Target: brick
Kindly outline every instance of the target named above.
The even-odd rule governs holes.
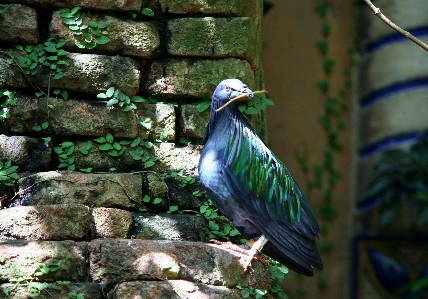
[[[98,45],[94,48],[90,50],[79,49],[74,42],[83,40],[82,35],[76,35],[69,29],[67,25],[62,22],[61,12],[56,10],[53,14],[50,26],[50,36],[57,36],[57,39],[66,42],[64,48],[70,51],[77,52],[81,52],[107,54],[118,54],[126,56],[131,56],[141,58],[151,58],[159,51],[160,43],[160,39],[158,31],[154,22],[136,22],[129,20],[124,20],[108,16],[98,18],[97,21],[104,21],[108,26],[103,30],[110,39],[109,43],[102,45]],[[83,23],[87,23],[89,19],[86,16]]]
[[[9,49],[4,49],[0,48],[0,88],[30,88],[31,86],[18,66],[14,62],[11,66],[7,61],[8,59],[12,59],[10,55],[17,60],[21,52],[17,50]]]
[[[37,86],[47,93],[47,87],[56,88],[96,95],[105,91],[112,86],[124,92],[129,96],[135,95],[139,89],[140,72],[138,63],[130,58],[118,56],[111,56],[92,54],[85,54],[71,53],[62,57],[67,64],[64,68],[64,77],[57,79],[50,78],[50,71],[45,67],[39,66],[37,70],[37,74],[27,76],[33,86]],[[0,67],[4,67],[7,69],[0,71],[0,88],[7,87],[15,88],[30,87],[30,85],[16,65],[9,66],[6,61],[10,57],[0,52]],[[10,50],[9,52],[18,62],[20,56],[25,56],[27,52]]]
[[[141,213],[132,213],[135,223],[135,224],[130,233],[133,239],[164,240],[198,241],[208,242],[207,236],[205,233],[206,223],[203,217],[186,214],[171,214],[163,213],[159,214]]]
[[[165,97],[173,98],[210,96],[220,81],[229,78],[237,78],[244,82],[251,88],[254,86],[254,73],[250,65],[247,61],[233,58],[225,58],[227,59],[209,60],[172,59],[153,62],[148,79],[143,83],[146,92],[150,94],[158,94]]]
[[[221,286],[209,285],[182,280],[169,280],[168,282],[160,281],[136,281],[120,283],[111,294],[113,298],[130,299],[147,299],[170,298],[178,298],[195,299],[205,298],[216,299],[238,299],[242,298],[237,289],[231,289]]]
[[[67,284],[47,283],[47,290],[42,290],[37,298],[42,299],[49,299],[53,298],[58,299],[71,299],[70,293],[72,292],[83,295],[82,299],[83,298],[98,299],[103,299],[104,297],[102,293],[102,286],[98,284],[92,283],[73,283]],[[23,298],[28,298],[28,285],[24,284],[8,283],[0,284],[0,290],[8,290],[10,295],[4,295],[3,292],[0,292],[0,299],[8,299],[12,298],[17,299]]]
[[[90,223],[90,216],[89,209],[82,205],[72,205],[64,204],[62,205],[26,206],[21,206],[0,210],[0,240],[26,239],[39,240],[53,240],[76,239],[81,239],[85,237],[89,231]]]
[[[423,1],[417,0],[409,0],[404,2],[399,0],[376,0],[376,5],[381,11],[385,15],[391,20],[392,20],[402,28],[408,31],[409,30],[427,27],[428,23],[426,16],[428,13],[428,7]],[[362,6],[359,23],[365,25],[359,27],[360,44],[364,46],[377,40],[393,34],[398,34],[381,20],[376,16],[373,15],[373,11],[367,6]],[[408,41],[407,44],[411,44]]]
[[[202,112],[199,112],[196,105],[188,104],[181,104],[180,107],[180,117],[179,115],[180,123],[180,127],[181,129],[180,136],[189,138],[193,140],[202,140],[203,137],[210,118],[210,110],[208,109]]]
[[[243,298],[239,292],[236,288],[231,289],[223,286],[210,285],[182,280],[172,280],[168,282],[170,282],[171,286],[176,293],[181,297],[179,298],[194,299],[206,298],[215,299],[238,299]]]
[[[46,265],[55,264],[59,264],[60,268],[58,270],[39,277],[40,281],[47,281],[67,280],[73,282],[85,281],[87,277],[86,262],[86,257],[87,243],[78,243],[69,241],[8,241],[0,243],[0,281],[7,282],[13,278],[17,279],[19,278],[33,276],[40,264]]]
[[[13,165],[19,165],[19,171],[43,171],[48,169],[51,165],[51,158],[52,144],[51,142],[45,143],[45,141],[40,138],[33,138],[25,136],[8,136],[0,134],[0,160],[11,160]]]
[[[9,134],[25,134],[29,135],[34,134],[33,127],[48,120],[50,131],[44,134],[53,134],[57,136],[74,136],[94,138],[104,136],[108,133],[112,134],[115,138],[128,138],[132,139],[139,136],[144,139],[148,139],[151,133],[156,139],[163,135],[165,139],[171,141],[175,139],[175,115],[174,106],[167,104],[137,104],[137,109],[132,111],[124,112],[123,108],[117,107],[106,108],[106,101],[70,99],[66,101],[61,99],[49,98],[38,98],[34,96],[18,95],[16,97],[17,105],[10,108],[10,118],[4,119],[0,119],[0,123]],[[149,129],[137,124],[137,117],[145,121],[148,117],[151,121],[151,128]],[[53,108],[48,108],[48,104],[53,106]]]
[[[158,159],[152,167],[150,167],[150,170],[158,172],[163,172],[182,171],[188,175],[197,176],[197,168],[199,161],[200,146],[190,145],[183,147],[179,147],[173,143],[154,143],[151,149],[144,148],[143,150],[149,152],[147,153]],[[95,171],[107,171],[111,168],[116,168],[120,171],[124,172],[139,171],[144,170],[144,162],[140,160],[135,161],[129,153],[130,148],[126,148],[122,155],[113,159],[107,156],[93,146],[88,155],[82,155],[77,149],[84,146],[84,141],[79,142],[75,142],[75,164],[77,169],[91,167]]]
[[[71,8],[76,6],[80,6],[84,9],[93,10],[104,10],[127,11],[139,11],[142,6],[142,0],[115,0],[111,1],[97,0],[68,0],[66,6]],[[34,6],[46,8],[59,8],[64,7],[64,2],[60,0],[21,0],[18,2],[28,4]],[[16,0],[1,0],[5,3],[11,3],[16,2]]]
[[[406,41],[402,41],[386,45],[364,56],[358,67],[358,82],[356,89],[359,94],[359,98],[363,99],[375,92],[392,85],[414,80],[426,78],[428,75],[428,62],[426,58],[426,51],[421,48]],[[428,38],[421,38],[421,41],[428,42]]]
[[[133,219],[130,212],[118,209],[110,208],[105,208],[101,207],[99,208],[94,208],[92,211],[92,217],[94,229],[93,235],[97,238],[127,238],[130,228],[133,223]]]
[[[426,116],[428,115],[428,88],[423,87],[404,90],[387,96],[381,100],[361,109],[359,116],[360,120],[359,141],[360,150],[390,137],[412,133],[423,132],[426,130],[427,126]]]
[[[4,5],[0,3],[0,10],[4,10],[0,18],[0,42],[7,43],[37,44],[39,40],[37,14],[35,9],[27,6],[16,4]]]
[[[109,294],[108,298],[134,299],[173,299],[180,299],[174,291],[171,286],[169,282],[157,281],[137,281],[133,282],[127,282],[121,283]]]
[[[217,0],[214,5],[213,2],[209,0],[157,0],[163,13],[178,14],[189,14],[193,13],[212,14],[218,14],[230,16],[245,16],[254,17],[257,11],[257,7],[260,2],[255,0]]]
[[[16,200],[15,204],[34,205],[65,204],[82,204],[91,207],[99,207],[120,208],[129,209],[136,208],[135,202],[140,202],[142,195],[142,179],[140,175],[135,175],[126,173],[120,174],[87,174],[78,172],[60,171],[52,171],[50,172],[38,173],[30,175],[19,180],[18,182],[20,193]]]
[[[252,271],[245,271],[243,265],[247,257],[239,253],[222,249],[218,246],[195,242],[179,241],[168,241],[99,239],[89,242],[90,262],[90,275],[94,282],[105,283],[107,291],[119,282],[143,280],[166,280],[177,279],[229,287],[234,287],[238,284],[245,286],[250,285],[256,288],[269,289],[270,283],[270,272],[267,266],[263,266],[257,259],[252,262]]]
[[[167,50],[170,55],[180,56],[213,57],[238,57],[246,59],[252,64],[255,58],[256,48],[257,43],[256,40],[257,35],[256,32],[257,28],[254,23],[250,18],[243,17],[233,18],[220,18],[207,17],[203,18],[183,18],[173,19],[168,21],[168,27],[169,37],[167,46]]]

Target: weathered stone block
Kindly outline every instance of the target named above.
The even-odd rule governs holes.
[[[190,144],[184,147],[180,147],[175,144],[171,143],[160,143],[154,145],[154,154],[157,159],[158,157],[158,162],[154,165],[152,169],[158,172],[164,172],[169,173],[173,171],[181,171],[187,175],[196,177],[198,174],[198,165],[202,146]]]
[[[256,38],[257,36],[255,23],[249,18],[244,17],[232,18],[219,18],[208,17],[204,18],[181,18],[169,20],[168,25],[169,38],[167,46],[168,53],[172,55],[183,56],[222,57],[239,57],[247,59],[251,63],[253,62],[257,44]]]
[[[140,11],[142,4],[142,0],[115,0],[111,1],[95,0],[68,0],[66,6],[71,8],[72,7],[79,6],[84,9],[95,10],[105,10],[128,11]],[[20,0],[19,2],[45,8],[60,8],[64,7],[64,3],[62,1],[46,0]],[[5,3],[11,3],[16,2],[16,0],[1,0]]]
[[[29,83],[22,72],[14,62],[11,66],[7,61],[8,59],[12,59],[10,55],[17,60],[21,52],[17,50],[9,49],[0,49],[0,88],[29,88],[31,87]]]
[[[51,164],[51,152],[52,146],[51,142],[45,143],[42,139],[23,136],[8,136],[0,134],[0,160],[11,160],[14,165],[18,165],[20,171],[40,171],[47,170]]]
[[[212,94],[219,82],[228,78],[237,78],[244,82],[252,89],[254,85],[254,73],[250,65],[247,61],[238,59],[228,58],[227,59],[211,60],[203,60],[175,59],[159,61],[153,61],[148,79],[144,83],[146,92],[150,94],[156,93],[165,97],[201,97]]]
[[[109,87],[113,86],[130,96],[135,95],[139,88],[140,73],[138,64],[133,60],[127,57],[90,54],[79,54],[73,53],[66,56],[68,64],[64,69],[64,78],[49,81],[52,88],[58,88],[75,91],[96,94],[106,91]],[[47,76],[41,78],[36,74],[36,82],[40,86],[47,87],[49,82]]]
[[[60,268],[58,270],[39,277],[41,281],[51,280],[56,281],[56,280],[76,282],[86,281],[87,276],[86,263],[86,259],[87,243],[77,243],[73,241],[8,241],[0,243],[0,281],[6,282],[13,278],[31,277],[41,265],[59,264]]]
[[[90,223],[90,216],[89,209],[82,205],[76,205],[62,204],[60,205],[28,206],[21,206],[0,210],[0,240],[19,239],[44,240],[54,240],[77,239],[81,239],[86,236],[89,231]]]
[[[360,115],[359,146],[363,149],[378,142],[390,137],[411,133],[427,131],[428,125],[427,121],[428,109],[428,87],[421,87],[401,91],[388,96],[381,100],[375,102],[367,107],[361,109]]]
[[[163,13],[180,14],[200,13],[209,14],[218,14],[232,16],[245,16],[254,17],[257,10],[257,1],[253,0],[220,0],[215,2],[215,4],[209,0],[156,0],[159,4]]]
[[[136,22],[129,20],[124,20],[108,16],[96,19],[106,23],[107,27],[103,30],[110,39],[109,43],[102,45],[97,45],[94,49],[88,50],[80,49],[74,43],[83,39],[82,35],[76,35],[69,29],[67,25],[63,23],[60,11],[54,11],[50,27],[50,36],[58,36],[58,39],[66,42],[64,48],[76,52],[81,52],[107,54],[119,54],[127,56],[132,56],[142,58],[149,58],[153,56],[158,52],[160,45],[160,38],[155,23],[151,22]],[[89,19],[85,18],[83,23],[87,23]]]
[[[110,208],[105,208],[101,207],[99,208],[94,208],[92,211],[92,217],[94,230],[93,233],[96,238],[127,238],[130,229],[133,222],[132,216],[130,212],[118,209]]]
[[[66,284],[48,283],[47,292],[46,290],[42,290],[37,298],[42,299],[68,299],[73,298],[69,295],[72,292],[83,295],[82,299],[83,298],[98,299],[103,299],[102,289],[101,285],[93,283],[74,283]],[[0,284],[0,290],[5,290],[9,291],[9,295],[6,295],[2,292],[0,292],[0,298],[3,299],[28,299],[28,286],[24,284],[8,283]]]
[[[132,282],[125,282],[121,283],[109,294],[108,298],[135,299],[181,299],[175,292],[172,288],[169,282],[159,281],[134,281]]]
[[[76,172],[62,171],[52,171],[49,172],[33,174],[23,178],[18,181],[20,193],[16,200],[15,204],[32,205],[67,204],[82,204],[91,207],[105,207],[131,209],[136,208],[136,203],[139,203],[142,197],[142,177],[139,175],[135,175],[127,173],[117,174],[88,174]]]
[[[111,298],[132,299],[171,299],[175,298],[198,299],[204,298],[217,299],[238,299],[242,298],[237,289],[230,289],[220,286],[209,285],[182,280],[169,280],[168,282],[160,281],[136,281],[120,283],[110,295]]]
[[[32,82],[33,86],[37,86],[46,92],[48,87],[53,88],[57,88],[96,95],[97,93],[105,92],[108,88],[113,86],[130,96],[135,95],[139,88],[140,73],[138,63],[130,58],[118,56],[111,56],[92,54],[84,54],[72,53],[61,57],[68,64],[64,66],[64,77],[57,79],[51,78],[49,69],[39,66],[35,75],[29,75],[28,79]],[[0,73],[0,88],[5,87],[19,88],[24,87],[30,87],[28,81],[23,75],[20,69],[15,64],[9,65],[6,61],[11,57],[3,53],[0,53],[0,67],[4,68]],[[10,50],[9,52],[19,63],[19,57],[27,55],[25,51],[14,51]]]
[[[12,4],[8,5],[0,4],[0,10],[4,10],[0,18],[0,41],[6,43],[10,43],[37,44],[39,40],[37,16],[36,10],[27,6],[16,4]]]
[[[185,137],[191,138],[193,140],[202,140],[203,137],[210,118],[210,110],[208,109],[200,113],[197,109],[197,105],[185,104],[181,104],[180,107],[180,127],[181,129],[180,136]]]
[[[107,290],[119,282],[142,280],[165,280],[178,279],[221,286],[234,287],[238,284],[244,286],[249,285],[261,289],[269,289],[270,283],[270,271],[257,260],[253,260],[251,266],[253,271],[245,271],[243,264],[248,258],[240,253],[224,250],[218,246],[195,242],[175,241],[169,241],[98,239],[89,242],[90,260],[90,275],[94,282],[102,282],[106,284]]]
[[[187,214],[167,214],[165,213],[161,214],[137,213],[132,213],[135,223],[135,224],[130,233],[133,239],[165,240],[196,241],[208,242],[208,238],[205,232],[206,223],[203,217]]]
[[[28,96],[16,95],[17,105],[10,108],[10,118],[0,120],[0,123],[6,132],[13,134],[34,134],[33,127],[47,121],[49,122],[50,132],[58,136],[74,136],[95,138],[104,136],[108,133],[112,134],[115,138],[128,138],[132,139],[138,136],[147,140],[150,134],[159,139],[161,135],[167,140],[171,141],[175,139],[175,123],[176,119],[174,107],[168,104],[137,104],[137,109],[132,111],[124,112],[123,108],[117,107],[105,108],[105,101],[97,101],[70,99],[66,101],[54,98],[38,98],[34,96]],[[143,120],[150,119],[150,129],[137,124],[137,118]],[[52,104],[52,108],[47,107]]]
[[[210,285],[182,280],[172,280],[168,282],[170,282],[171,286],[176,293],[182,298],[193,299],[207,298],[214,299],[238,299],[242,298],[240,293],[236,288],[230,289],[226,287],[222,286]]]
[[[173,171],[182,171],[188,175],[197,176],[197,168],[199,160],[200,146],[190,145],[183,147],[178,147],[172,143],[154,143],[152,148],[148,149],[143,149],[151,155],[158,159],[153,166],[149,168],[152,171],[169,173]],[[121,171],[126,172],[137,171],[144,170],[144,162],[140,160],[135,161],[129,153],[129,148],[125,149],[122,155],[116,158],[111,158],[95,148],[92,148],[87,155],[83,155],[76,149],[84,146],[84,141],[81,142],[75,142],[76,147],[75,154],[75,164],[77,169],[91,167],[95,171],[107,171],[111,168],[116,168]]]
[[[428,74],[428,61],[426,58],[426,51],[420,47],[414,45],[410,46],[408,42],[403,41],[386,45],[383,47],[372,52],[368,55],[364,56],[359,65],[358,76],[358,84],[356,87],[359,94],[359,98],[363,100],[368,96],[375,92],[392,85],[414,80],[427,78]],[[428,38],[421,38],[421,41],[428,42]]]

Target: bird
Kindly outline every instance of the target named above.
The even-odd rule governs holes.
[[[208,196],[221,214],[230,220],[248,242],[246,246],[238,247],[236,251],[245,251],[249,258],[246,269],[251,262],[261,252],[296,272],[308,276],[313,276],[313,268],[322,270],[323,266],[315,241],[320,235],[320,227],[308,202],[289,171],[270,149],[238,108],[238,103],[252,98],[255,94],[240,79],[226,79],[219,83],[211,97],[210,119],[203,138],[204,147],[201,152],[198,168],[200,180]],[[217,244],[230,244],[230,242],[213,241]]]

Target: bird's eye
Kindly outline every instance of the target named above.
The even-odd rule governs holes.
[[[226,92],[229,92],[230,91],[230,87],[226,85],[225,88]]]

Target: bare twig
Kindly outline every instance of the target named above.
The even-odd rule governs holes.
[[[381,13],[380,9],[375,6],[370,0],[364,0],[374,13],[377,16],[390,27],[404,36],[414,42],[427,51],[428,51],[428,45],[423,42],[419,39],[414,36],[407,31],[406,31],[399,27],[391,21],[384,15]]]

